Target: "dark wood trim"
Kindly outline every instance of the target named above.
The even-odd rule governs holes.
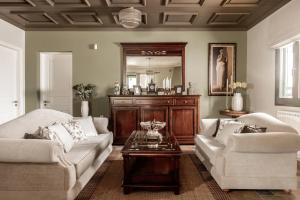
[[[151,52],[160,51],[166,51],[166,54],[162,54],[152,55],[155,56],[181,56],[182,58],[182,80],[183,92],[185,89],[185,47],[187,44],[187,42],[165,42],[161,43],[121,43],[123,55],[122,54],[121,73],[121,82],[123,85],[126,84],[126,68],[127,70],[126,56],[153,56],[151,55],[142,55],[141,52],[144,51],[153,51]]]
[[[215,44],[220,45],[233,45],[234,47],[234,58],[235,56],[234,61],[234,70],[233,81],[236,81],[237,73],[236,69],[237,61],[237,43],[209,43],[208,46],[208,96],[226,96],[226,94],[212,94],[211,92],[210,75],[211,71],[210,70],[210,64],[211,50],[211,46]],[[231,94],[227,94],[230,96],[234,95],[233,94],[233,93]]]

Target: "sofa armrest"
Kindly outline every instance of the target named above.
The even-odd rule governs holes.
[[[212,136],[215,132],[217,127],[217,123],[218,119],[201,119],[200,125],[201,133],[202,134],[208,136]]]
[[[267,132],[269,133],[264,133],[234,134],[230,137],[226,149],[230,151],[245,153],[285,153],[296,152],[300,150],[300,136],[294,133],[280,132]]]
[[[107,133],[109,133],[108,126],[108,118],[104,117],[94,117],[93,120],[93,122],[98,134]]]
[[[14,139],[0,138],[0,162],[8,162],[43,163],[56,163],[61,162],[64,155],[63,148],[59,144],[54,142],[50,140],[26,139]]]

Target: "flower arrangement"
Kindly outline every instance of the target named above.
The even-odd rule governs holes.
[[[73,90],[75,91],[75,96],[77,96],[83,101],[88,101],[90,98],[95,92],[95,90],[96,86],[92,84],[89,84],[85,85],[81,83],[82,84],[78,84],[73,86]]]
[[[242,92],[242,91],[247,89],[248,84],[245,82],[232,82],[234,83],[230,84],[230,88],[232,88],[234,93],[237,93]]]

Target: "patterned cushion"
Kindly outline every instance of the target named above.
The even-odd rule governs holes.
[[[225,145],[227,145],[228,140],[230,136],[236,133],[240,133],[241,129],[243,128],[245,124],[240,122],[234,121],[221,121],[219,127],[218,132],[216,136],[216,140],[221,143]]]
[[[70,121],[63,123],[62,124],[66,129],[72,137],[74,141],[75,142],[76,142],[86,139],[86,135],[83,130],[81,126],[80,122],[74,120],[70,120]]]
[[[240,133],[265,133],[267,129],[266,127],[259,127],[255,125],[245,125],[242,129]]]
[[[41,135],[46,138],[56,142],[62,146],[64,148],[65,152],[69,152],[73,146],[74,144],[74,143],[73,139],[69,133],[64,127],[62,124],[58,123],[57,123],[50,126],[42,128],[41,131]]]

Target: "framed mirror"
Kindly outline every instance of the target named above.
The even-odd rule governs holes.
[[[131,90],[133,90],[134,86],[140,86],[143,91],[156,91],[162,88],[175,88],[175,86],[182,86],[184,91],[185,85],[185,47],[187,43],[121,43],[123,50],[123,60],[122,67],[121,71],[122,77],[121,76],[123,86],[126,85]]]

